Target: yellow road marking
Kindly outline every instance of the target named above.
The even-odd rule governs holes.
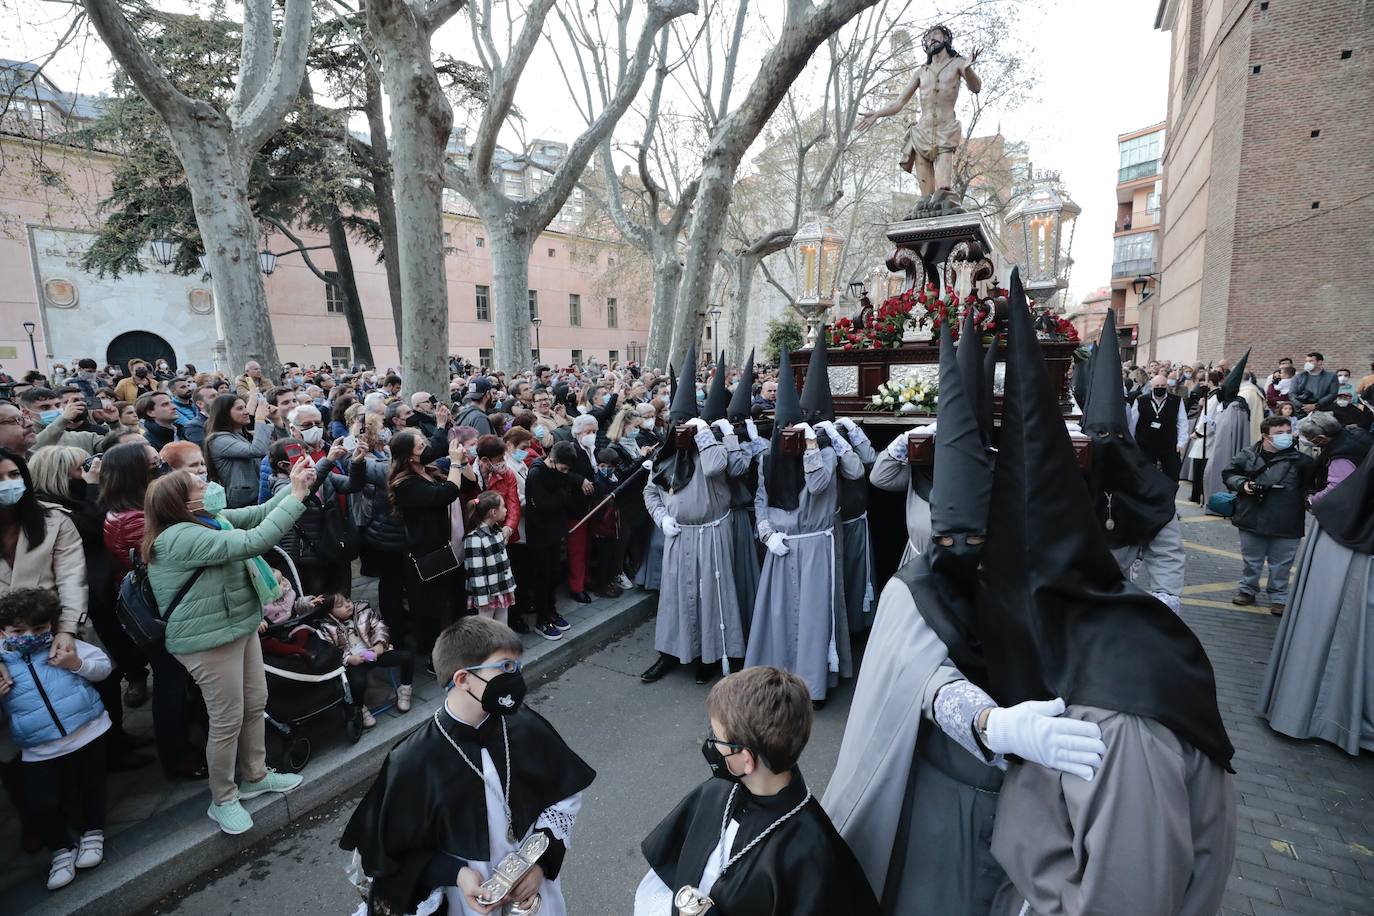
[[[1180,522],[1186,523],[1201,522],[1218,522],[1227,520],[1219,516],[1201,515],[1196,516],[1180,516]]]
[[[1245,606],[1234,605],[1228,602],[1222,602],[1196,598],[1185,597],[1181,600],[1184,605],[1232,611],[1238,611],[1257,614],[1269,614],[1269,609],[1267,605]]]
[[[1296,854],[1292,845],[1284,841],[1278,840],[1270,840],[1271,847],[1278,852],[1295,859],[1297,858]]]
[[[1191,542],[1184,541],[1184,547],[1203,552],[1236,560],[1243,560],[1243,557],[1237,552],[1227,550]]]
[[[1192,595],[1216,592],[1227,591],[1235,588],[1235,583],[1231,581],[1221,582],[1186,586],[1183,590],[1183,595]]]

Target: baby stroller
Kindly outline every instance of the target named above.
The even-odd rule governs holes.
[[[332,718],[343,720],[350,741],[357,741],[361,733],[352,711],[353,700],[340,651],[313,633],[295,637],[297,629],[309,627],[327,611],[315,610],[269,626],[260,634],[266,647],[263,654],[268,694],[266,709],[267,762],[277,770],[298,773],[309,761],[312,749],[310,740],[303,732],[302,725]],[[278,546],[265,558],[286,577],[298,595],[302,594],[299,575],[289,555]],[[293,647],[289,656],[268,650],[268,640]]]

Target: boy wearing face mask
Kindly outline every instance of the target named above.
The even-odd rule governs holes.
[[[1242,606],[1255,605],[1259,589],[1260,575],[1267,560],[1269,568],[1267,587],[1271,614],[1280,615],[1288,602],[1288,580],[1299,542],[1304,533],[1306,498],[1314,483],[1315,463],[1296,448],[1291,419],[1272,415],[1261,423],[1262,440],[1236,454],[1222,474],[1223,482],[1236,496],[1231,522],[1239,529],[1244,570],[1232,603]]]
[[[805,916],[879,912],[879,905],[860,864],[805,783],[797,763],[811,732],[812,712],[808,688],[799,677],[775,667],[759,666],[729,675],[714,686],[707,699],[710,728],[701,748],[712,776],[692,791],[640,845],[650,867],[635,893],[633,916],[695,916],[702,913]]]
[[[448,689],[443,707],[389,753],[377,778],[351,818],[339,846],[355,852],[354,863],[371,880],[366,892],[371,912],[412,913],[424,900],[447,901],[449,913],[470,916],[498,913],[510,902],[531,906],[538,895],[540,916],[566,916],[559,876],[584,792],[596,773],[570,749],[548,721],[523,705],[527,688],[521,671],[521,639],[507,626],[489,617],[469,616],[440,633],[431,656],[435,672]],[[500,862],[519,849],[528,852],[531,842],[546,849],[507,889],[482,888]]]

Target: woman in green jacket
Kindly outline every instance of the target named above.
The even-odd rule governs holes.
[[[204,507],[205,484],[187,471],[177,471],[152,483],[145,496],[145,531],[141,553],[148,565],[150,583],[159,607],[167,607],[192,574],[204,570],[170,614],[166,629],[166,649],[184,666],[201,688],[210,717],[206,756],[213,799],[207,813],[228,834],[241,834],[252,827],[252,820],[240,801],[270,792],[287,792],[300,784],[301,776],[271,772],[265,762],[264,713],[267,691],[261,651],[256,632],[262,620],[263,590],[274,587],[257,570],[254,559],[275,545],[299,519],[315,475],[313,464],[302,460],[292,471],[289,485],[264,505],[226,510],[216,517]],[[245,782],[235,784],[236,762]]]

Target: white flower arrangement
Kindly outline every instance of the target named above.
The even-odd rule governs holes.
[[[924,381],[914,376],[905,379],[891,380],[880,385],[867,407],[871,411],[911,413],[934,412],[938,402],[938,384],[932,381]]]

